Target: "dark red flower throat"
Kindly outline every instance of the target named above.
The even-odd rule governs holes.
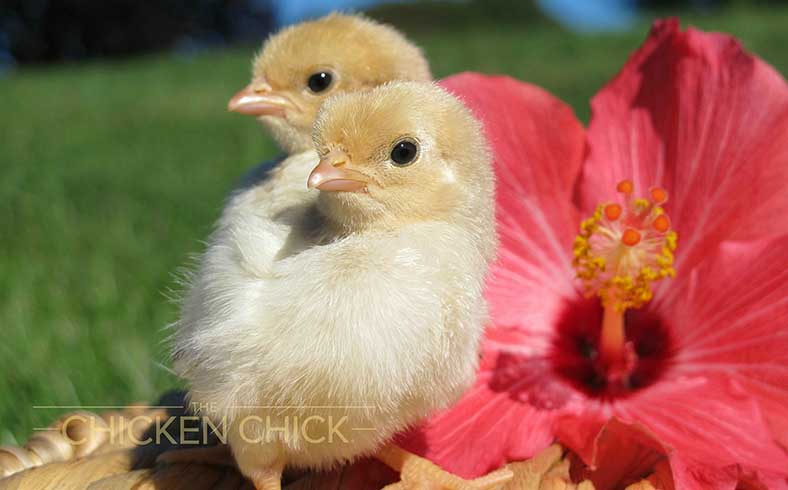
[[[600,342],[604,310],[599,298],[587,298],[566,304],[559,318],[550,354],[551,367],[559,376],[577,389],[592,397],[608,399],[625,397],[656,382],[669,368],[672,362],[674,345],[668,325],[659,315],[647,309],[630,309],[624,314],[625,350],[625,360],[621,365],[610,366],[600,358]]]

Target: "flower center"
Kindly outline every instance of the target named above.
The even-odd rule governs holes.
[[[552,367],[555,373],[577,389],[592,397],[610,400],[627,396],[656,382],[670,366],[674,353],[675,342],[670,333],[672,329],[659,314],[647,308],[627,310],[623,321],[625,330],[627,365],[624,371],[612,371],[600,362],[599,343],[604,311],[598,298],[585,298],[566,303],[558,319],[550,357]]]
[[[604,310],[598,342],[599,362],[609,376],[627,376],[632,372],[634,359],[628,350],[624,321],[626,310],[640,308],[653,298],[651,283],[676,274],[673,265],[677,239],[677,233],[671,230],[670,220],[661,205],[667,201],[668,195],[664,189],[657,187],[650,188],[647,197],[634,197],[634,187],[632,181],[624,180],[616,186],[621,197],[620,201],[600,204],[591,217],[581,223],[579,235],[575,238],[573,263],[589,297],[598,296]]]

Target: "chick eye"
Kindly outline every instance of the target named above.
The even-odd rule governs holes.
[[[418,154],[418,147],[415,142],[408,140],[402,140],[395,144],[391,151],[390,157],[396,166],[406,166],[412,163],[416,158]]]
[[[326,71],[321,71],[310,75],[308,79],[307,84],[310,90],[314,93],[319,93],[324,91],[328,89],[331,85],[333,81],[333,76],[330,72]]]

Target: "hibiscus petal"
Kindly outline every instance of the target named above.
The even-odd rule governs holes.
[[[735,476],[738,484],[735,490],[788,490],[788,480],[783,476],[768,473],[754,474],[751,472],[745,472],[738,466],[729,471]]]
[[[678,345],[676,363],[677,374],[712,374],[726,377],[738,383],[743,391],[758,402],[777,442],[788,451],[788,335],[788,235],[776,239],[751,242],[725,243],[693,272],[684,276],[679,274],[658,305],[663,317],[675,319]]]
[[[573,480],[590,479],[596,488],[604,489],[621,488],[639,481],[659,472],[663,484],[660,490],[674,490],[671,473],[663,474],[661,463],[668,461],[668,452],[659,442],[657,438],[642,426],[627,424],[613,417],[599,429],[596,437],[590,439],[590,451],[581,451],[585,464],[577,464],[573,466]],[[572,428],[576,419],[569,419],[565,425],[559,424],[557,431],[559,440],[574,439],[577,434]]]
[[[709,451],[696,454],[686,450],[675,450],[664,444],[663,440],[641,422],[625,423],[616,416],[603,423],[589,418],[567,417],[558,421],[556,433],[560,441],[573,451],[577,458],[573,463],[571,471],[573,480],[588,479],[594,483],[595,488],[620,489],[644,479],[652,483],[651,488],[663,490],[760,490],[785,488],[786,483],[785,476],[766,471],[744,470],[740,464],[720,465],[713,461],[699,459]],[[680,430],[681,423],[670,422]],[[725,440],[717,440],[718,444],[725,444]]]
[[[726,377],[713,374],[701,375],[676,375],[615,405],[615,415],[626,423],[638,423],[646,427],[669,450],[677,488],[682,488],[680,481],[691,476],[682,476],[682,472],[710,474],[723,471],[728,467],[740,465],[748,471],[788,476],[788,455],[774,442],[760,406],[755,399]],[[674,465],[674,457],[681,457],[681,467]]]
[[[702,32],[691,28],[682,33],[676,20],[658,21],[645,43],[629,60],[618,76],[592,100],[593,116],[588,132],[590,153],[579,188],[579,200],[585,210],[612,198],[616,182],[631,178],[642,193],[652,185],[662,185],[672,195],[666,206],[680,239],[677,261],[680,267],[686,267],[698,260],[702,253],[724,239],[762,238],[788,233],[788,194],[785,189],[788,182],[788,98],[788,86],[779,74],[763,61],[743,51],[738,41],[727,35]]]
[[[788,490],[788,482],[785,477],[766,472],[755,473],[743,470],[740,465],[734,465],[721,469],[717,469],[700,465],[687,464],[682,456],[674,454],[671,457],[671,470],[675,479],[677,489],[686,490]]]
[[[494,268],[495,280],[491,282],[496,291],[532,289],[550,289],[561,294],[570,294],[573,271],[571,267],[571,243],[577,231],[578,214],[570,199],[585,151],[584,129],[567,105],[538,87],[503,76],[488,76],[472,73],[464,73],[444,79],[440,84],[462,100],[483,123],[495,160],[498,232],[501,242],[499,262]],[[510,314],[516,318],[530,309],[507,297],[491,305],[497,318]]]

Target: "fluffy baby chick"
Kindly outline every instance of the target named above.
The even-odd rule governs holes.
[[[291,154],[312,149],[311,132],[315,117],[323,101],[330,95],[371,88],[392,80],[431,80],[428,64],[420,49],[391,27],[357,15],[332,14],[317,20],[303,23],[285,29],[268,39],[254,62],[251,83],[231,98],[228,110],[255,116],[266,126],[283,149]]]
[[[302,184],[300,195],[272,221],[259,210],[268,202],[248,198],[229,209],[212,238],[183,306],[175,337],[175,368],[191,384],[190,399],[223,426],[238,467],[260,489],[279,489],[283,467],[325,469],[371,453],[402,473],[403,485],[427,479],[439,488],[461,489],[487,487],[506,479],[506,474],[468,483],[388,444],[394,434],[454,401],[472,382],[486,310],[482,294],[483,281],[496,244],[493,209],[493,174],[481,127],[464,106],[441,88],[429,83],[395,82],[370,90],[329,98],[317,117],[313,138],[321,160]]]

